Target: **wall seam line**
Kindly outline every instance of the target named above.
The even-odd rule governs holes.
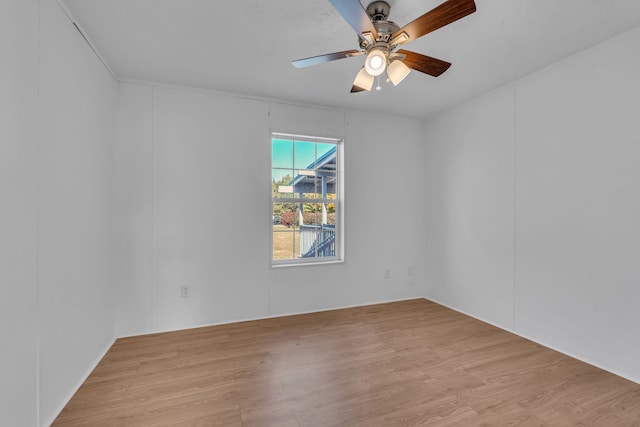
[[[156,272],[156,222],[156,153],[155,100],[156,88],[153,84],[151,87],[151,135],[152,159],[151,172],[152,176],[151,185],[152,194],[151,201],[151,282],[150,309],[152,330],[157,329],[155,308],[156,306],[156,292],[155,292],[157,273]]]
[[[35,112],[36,116],[35,155],[35,260],[35,293],[36,299],[35,303],[36,317],[36,422],[39,427],[41,424],[41,403],[40,399],[41,391],[41,322],[40,297],[40,150],[41,128],[40,105],[40,85],[42,41],[41,27],[42,1],[38,2],[37,25],[37,42],[36,65],[36,99]]]
[[[514,155],[513,161],[514,163],[513,190],[513,272],[513,281],[512,296],[513,300],[512,305],[512,327],[515,332],[517,330],[516,325],[516,294],[517,288],[516,284],[517,250],[517,166],[518,168],[517,159],[517,130],[518,126],[517,101],[517,83],[515,83],[513,91],[513,110],[514,114],[513,127]]]
[[[114,148],[113,149],[113,164],[114,201],[115,223],[114,227],[115,231],[115,259],[113,275],[114,292],[113,295],[113,324],[114,340],[118,338],[119,333],[118,310],[121,292],[121,287],[119,269],[121,257],[120,245],[121,239],[119,223],[120,225],[120,191],[119,178],[120,174],[118,156],[119,143],[120,115],[121,101],[120,103],[121,87],[120,83],[116,80],[117,88],[115,130],[113,137]]]

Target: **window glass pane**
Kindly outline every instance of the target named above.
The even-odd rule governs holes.
[[[292,190],[293,170],[287,169],[272,169],[272,197],[277,198],[289,198],[294,196]]]
[[[280,168],[293,169],[293,140],[277,139],[272,139],[272,168]]]
[[[312,221],[310,221],[310,224],[317,226],[321,225],[323,222],[323,204],[319,203],[316,203],[314,207],[314,217]]]
[[[294,230],[274,230],[273,235],[273,260],[290,260],[298,258],[299,246],[298,248],[299,233]]]
[[[315,160],[315,142],[299,141],[295,141],[294,150],[294,168],[299,169],[304,169],[312,166]]]
[[[336,146],[335,144],[319,143],[318,143],[316,148],[317,152],[317,156],[316,159],[319,159],[326,155],[329,151],[335,150]]]
[[[316,181],[315,177],[303,176],[296,176],[294,191],[298,194],[296,195],[306,198],[313,198],[316,191]]]
[[[321,203],[305,203],[304,224],[300,226],[300,255],[302,258],[315,257],[335,257],[335,205],[330,209],[328,205],[324,205]]]
[[[273,260],[279,260],[297,259],[299,255],[299,226],[298,209],[296,203],[273,203],[272,216],[273,224],[272,228],[273,232]]]
[[[292,185],[291,187],[292,193],[287,197],[300,198],[305,197],[305,193],[307,190],[307,181],[304,176],[297,174],[292,181]]]
[[[272,213],[274,222],[274,229],[283,227],[289,229],[294,229],[298,228],[300,222],[299,217],[299,212],[298,203],[281,203],[273,203],[273,209]],[[277,224],[276,219],[278,219]]]
[[[321,211],[317,208],[320,206],[316,203],[311,202],[303,204],[303,225],[314,225],[320,222],[320,215],[319,217]]]
[[[327,223],[330,225],[336,225],[337,203],[335,202],[331,202],[326,204],[327,216]]]
[[[335,171],[329,171],[324,174],[326,183],[326,198],[335,199],[336,197],[338,185],[337,184],[337,175]]]
[[[335,176],[336,170],[336,166],[335,159],[331,159],[332,161],[324,163],[319,165],[316,172],[317,176],[321,176],[329,174],[334,174]]]
[[[338,172],[337,150],[338,144],[316,141],[311,137],[289,137],[285,135],[275,135],[272,139],[272,209],[273,261],[311,261],[318,258],[335,258],[340,256],[336,252],[336,218],[339,192],[337,176]],[[282,199],[290,199],[286,204]]]

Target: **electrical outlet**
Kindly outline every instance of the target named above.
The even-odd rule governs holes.
[[[385,269],[384,272],[384,278],[386,279],[390,279],[391,277],[391,269]]]
[[[181,295],[181,297],[190,297],[190,289],[188,286],[184,285],[182,285],[180,289]]]

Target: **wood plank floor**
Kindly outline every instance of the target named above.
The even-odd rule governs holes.
[[[621,378],[424,299],[371,306],[120,339],[113,346],[52,425],[57,426],[457,426],[640,426],[640,385]]]

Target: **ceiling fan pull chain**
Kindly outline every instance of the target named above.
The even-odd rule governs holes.
[[[382,88],[380,84],[380,78],[378,75],[377,80],[378,83],[376,89],[378,91],[380,91]]]

